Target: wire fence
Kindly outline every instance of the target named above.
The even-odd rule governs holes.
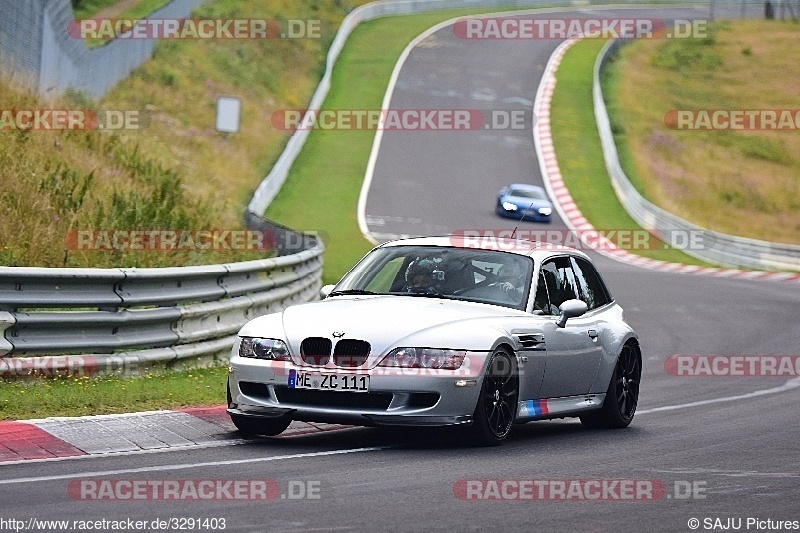
[[[0,65],[5,75],[17,84],[45,97],[63,93],[70,89],[83,92],[98,99],[151,56],[157,41],[150,39],[117,39],[95,48],[89,48],[83,40],[70,35],[68,29],[73,19],[71,0],[0,0]],[[156,19],[175,19],[186,18],[204,0],[175,0],[146,17]]]

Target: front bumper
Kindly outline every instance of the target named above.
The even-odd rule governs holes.
[[[525,209],[521,208],[517,210],[510,211],[498,206],[496,209],[496,213],[501,216],[520,220],[540,222],[550,222],[552,214],[550,215],[541,215],[537,212],[533,210],[528,211],[525,215]]]
[[[243,410],[239,408],[229,408],[225,411],[230,415],[241,416],[248,418],[263,419],[273,419],[288,416],[294,420],[310,422],[346,424],[362,426],[425,426],[433,427],[472,424],[473,420],[473,415],[445,416],[417,415],[387,415],[340,413],[322,413],[286,408],[270,408],[265,410],[254,408],[250,405],[249,410]]]
[[[262,418],[289,417],[294,420],[372,426],[390,425],[423,426],[441,426],[470,424],[482,384],[479,370],[465,371],[460,370],[450,371],[422,369],[374,369],[355,372],[337,369],[338,374],[370,375],[370,392],[326,391],[290,388],[288,384],[289,370],[330,372],[330,369],[318,370],[287,363],[279,363],[236,357],[231,360],[229,382],[231,397],[228,413],[236,416]]]

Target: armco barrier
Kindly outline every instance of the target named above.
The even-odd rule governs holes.
[[[308,241],[310,246],[293,254],[237,263],[191,267],[128,269],[123,268],[95,269],[0,267],[0,377],[117,372],[134,373],[156,365],[167,366],[188,358],[195,364],[226,360],[238,330],[248,320],[316,297],[321,285],[323,244],[314,238]]]
[[[599,54],[594,69],[593,93],[595,114],[606,165],[612,184],[621,203],[632,218],[643,228],[660,232],[665,235],[700,235],[704,246],[683,250],[688,254],[705,261],[729,267],[764,270],[800,271],[800,246],[776,243],[733,236],[709,230],[682,219],[662,209],[648,201],[637,191],[621,168],[600,83],[600,74],[611,56],[625,42],[619,39],[608,43]]]

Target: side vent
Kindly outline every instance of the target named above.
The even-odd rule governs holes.
[[[536,334],[516,334],[515,337],[524,349],[534,351],[546,351],[546,346],[543,334],[538,333]]]

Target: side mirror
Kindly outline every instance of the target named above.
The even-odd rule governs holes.
[[[582,316],[587,312],[588,308],[586,303],[580,300],[574,299],[570,299],[562,303],[560,307],[560,315],[556,323],[557,327],[564,328],[568,319]]]
[[[330,284],[322,287],[319,292],[320,299],[324,299],[332,292],[335,287],[335,285]]]

